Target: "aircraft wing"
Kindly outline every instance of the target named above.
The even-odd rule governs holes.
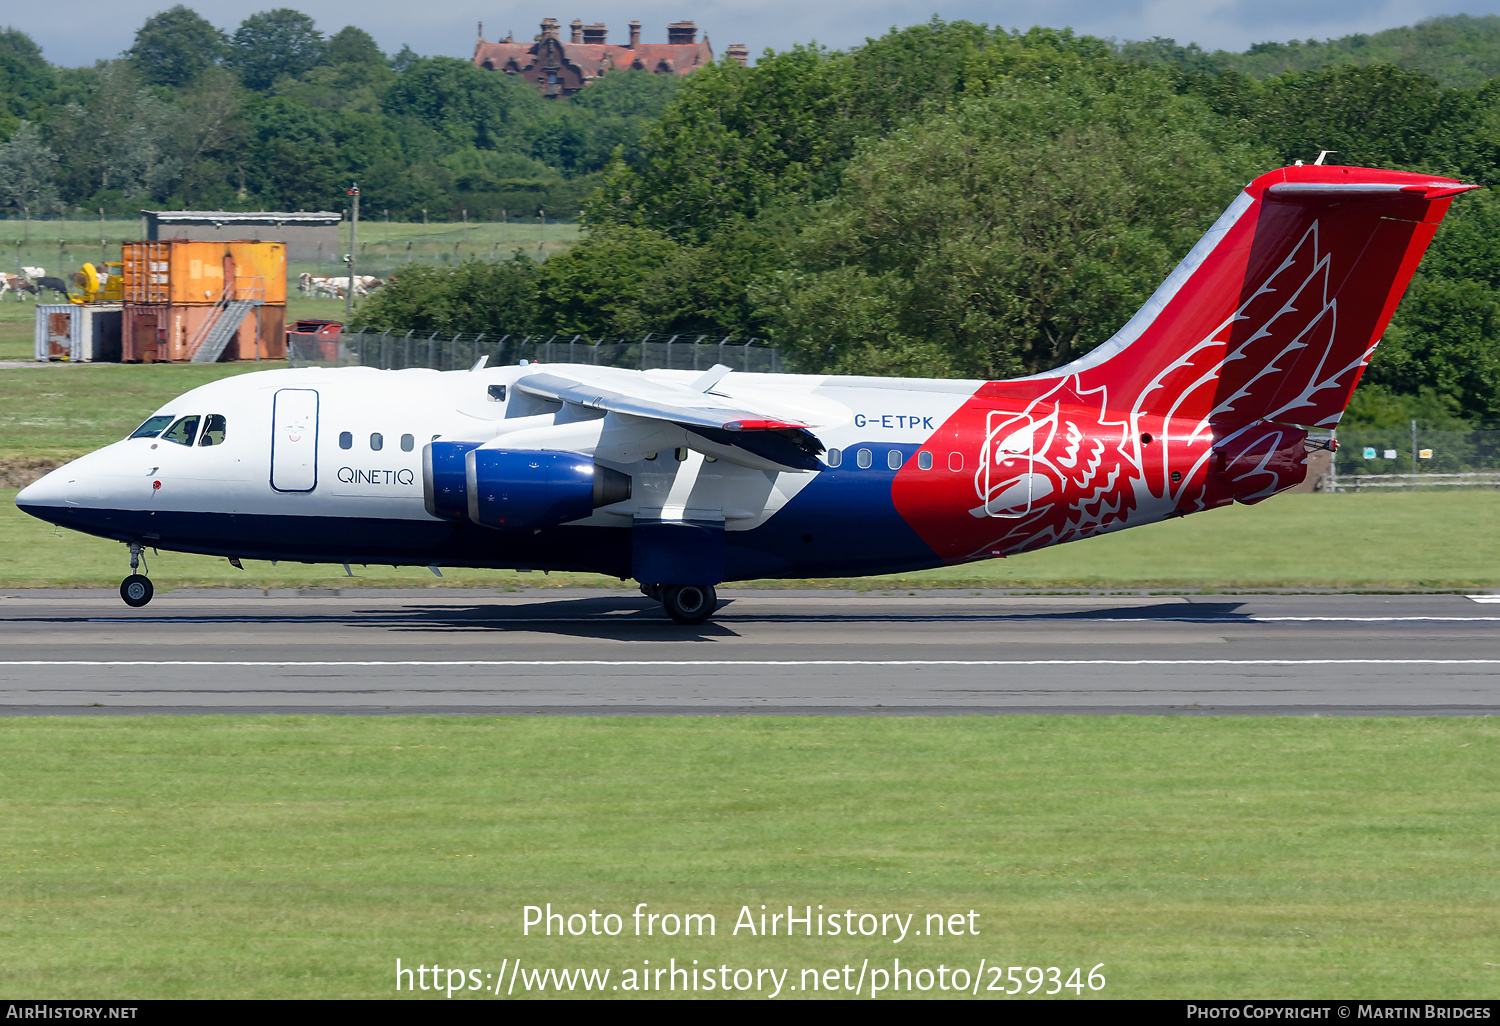
[[[708,391],[730,371],[718,365],[691,385],[680,385],[635,373],[612,375],[608,385],[545,371],[523,375],[512,387],[526,393],[605,412],[675,424],[712,443],[711,453],[733,460],[737,449],[756,457],[748,465],[760,466],[766,462],[791,469],[816,470],[824,447],[806,423],[749,408],[736,399]]]

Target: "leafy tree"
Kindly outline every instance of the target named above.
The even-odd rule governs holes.
[[[183,170],[174,195],[182,206],[230,207],[245,199],[242,146],[247,136],[244,111],[246,93],[238,86],[235,76],[227,69],[218,66],[203,73],[191,88],[182,92],[177,105],[179,115],[174,121],[171,142]]]
[[[254,105],[246,114],[249,136],[244,150],[249,192],[271,207],[279,209],[324,208],[344,198],[350,180],[365,177],[365,171],[392,153],[404,152],[398,135],[387,122],[375,115],[315,108],[279,96]]]
[[[1167,77],[1143,70],[1122,78],[1076,74],[1057,82],[1011,80],[945,114],[914,121],[886,139],[869,143],[849,166],[839,197],[816,215],[796,245],[797,263],[756,290],[783,343],[797,352],[807,369],[996,377],[1045,370],[1102,342],[1126,321],[1265,160],[1265,155],[1237,140],[1199,104],[1174,95]]]
[[[117,191],[131,199],[150,196],[160,199],[170,191],[182,168],[171,143],[181,114],[179,108],[143,86],[132,61],[116,61],[89,69],[89,84],[83,97],[50,112],[47,123],[50,144],[59,157],[64,197],[88,197],[97,192]]]
[[[539,269],[533,261],[519,253],[507,261],[465,261],[453,267],[408,265],[364,303],[355,315],[353,326],[382,330],[393,329],[429,332],[524,332],[535,330],[535,298]]]
[[[202,72],[223,58],[226,51],[226,41],[223,33],[195,12],[181,4],[148,19],[137,32],[134,43],[126,53],[147,84],[177,87],[189,86]]]
[[[226,63],[237,69],[246,87],[258,91],[269,89],[279,76],[299,76],[324,61],[327,45],[311,17],[287,7],[251,15],[242,22],[232,38]]]
[[[849,116],[849,57],[799,45],[786,53],[765,55],[752,69],[727,60],[695,72],[645,137],[639,168],[615,164],[587,211],[591,221],[630,224],[662,231],[685,243],[700,244],[717,225],[795,200],[817,200],[834,194],[839,171],[855,139]]]
[[[470,62],[447,57],[419,58],[399,74],[385,96],[383,110],[396,118],[410,118],[434,130],[445,139],[450,148],[497,149],[508,146],[525,146],[525,133],[521,126],[538,121],[546,101],[527,85],[508,76],[477,68]]]
[[[1389,63],[1364,66],[1349,65],[1311,71],[1289,73],[1267,83],[1255,107],[1253,122],[1260,135],[1273,147],[1282,163],[1317,157],[1318,149],[1336,150],[1335,162],[1437,172],[1456,169],[1465,155],[1454,146],[1474,117],[1473,95],[1439,88],[1434,79],[1420,72],[1405,71]]]
[[[56,79],[53,69],[42,56],[40,49],[30,37],[15,29],[7,28],[0,31],[0,92],[5,108],[15,115],[24,115],[55,87]]]
[[[6,205],[31,213],[49,212],[58,206],[59,200],[54,178],[57,157],[45,144],[37,127],[29,122],[23,122],[10,139],[0,146],[0,196]]]
[[[326,59],[329,64],[371,64],[388,65],[387,59],[372,36],[363,30],[353,26],[346,26],[327,40]]]
[[[543,266],[538,291],[543,320],[555,331],[598,336],[634,331],[639,324],[638,307],[644,297],[647,282],[678,250],[678,244],[663,234],[650,229],[618,226],[592,233],[587,240],[566,253],[550,258]]]
[[[422,57],[404,43],[401,50],[390,59],[392,70],[399,74],[407,70]]]

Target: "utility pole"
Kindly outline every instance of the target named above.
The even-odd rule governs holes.
[[[352,199],[350,245],[347,261],[346,315],[345,330],[352,319],[352,310],[355,287],[355,272],[357,248],[357,231],[359,207],[359,191],[357,183],[352,183],[347,193]]]

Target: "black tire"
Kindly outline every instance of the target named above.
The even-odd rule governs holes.
[[[149,578],[139,574],[133,574],[124,579],[120,587],[120,594],[123,601],[129,606],[137,608],[147,605],[151,600],[154,594],[154,588]]]
[[[672,585],[661,588],[661,599],[669,616],[679,624],[695,626],[706,622],[716,609],[717,603],[716,591],[712,585]]]

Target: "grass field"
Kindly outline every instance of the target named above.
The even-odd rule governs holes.
[[[1494,871],[1500,804],[1500,725],[1489,719],[1315,719],[1096,717],[601,719],[594,718],[157,718],[0,719],[0,782],[6,826],[0,848],[0,967],[9,997],[392,997],[396,962],[500,972],[503,959],[523,959],[523,968],[634,968],[690,964],[786,968],[795,987],[803,969],[938,968],[991,966],[1102,967],[1104,997],[1493,997],[1500,979],[1500,879]],[[963,914],[979,936],[773,938],[731,934],[742,906],[880,914]],[[551,903],[554,911],[623,915],[619,937],[522,936],[522,906]],[[714,937],[631,937],[630,914],[641,901],[653,912],[714,913]]]

